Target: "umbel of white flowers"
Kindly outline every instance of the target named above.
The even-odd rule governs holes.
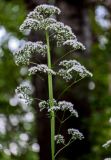
[[[32,95],[32,91],[30,87],[27,85],[22,85],[21,83],[21,85],[17,87],[15,91],[18,96],[18,98],[19,98],[25,101],[26,104],[31,104],[32,100],[32,96],[30,95]]]
[[[85,48],[83,44],[77,41],[77,39],[72,30],[70,26],[65,25],[61,22],[56,21],[54,16],[53,15],[61,13],[59,8],[56,7],[51,5],[45,5],[40,5],[35,8],[34,11],[30,12],[27,17],[26,19],[20,27],[20,29],[23,33],[24,32],[27,30],[40,30],[44,31],[48,30],[49,34],[54,35],[49,37],[55,40],[58,47],[62,47],[62,46],[66,45],[70,46],[73,50],[81,49],[84,50]],[[72,73],[76,72],[81,76],[79,77],[92,76],[92,75],[85,67],[75,60],[64,60],[60,62],[59,66],[64,68],[61,68],[56,72],[51,69],[48,69],[48,66],[45,64],[40,64],[33,66],[29,69],[29,75],[34,74],[35,74],[39,71],[40,72],[49,73],[51,74],[60,76],[67,81],[71,80],[72,79],[74,74]],[[14,53],[16,64],[24,64],[22,65],[30,64],[30,59],[33,53],[34,54],[41,54],[44,58],[47,52],[47,45],[42,42],[26,42],[21,48]]]
[[[73,76],[73,72],[77,72],[78,73],[80,77],[91,76],[92,76],[92,73],[88,71],[85,67],[75,60],[65,60],[61,61],[59,65],[63,67],[64,68],[61,68],[58,72],[59,75],[63,77],[63,79],[65,79],[67,81],[71,80],[73,78],[72,74]]]
[[[71,135],[70,142],[76,140],[77,139],[82,140],[84,137],[82,133],[78,131],[80,130],[77,129],[69,128],[68,130],[68,134]],[[58,135],[55,136],[55,140],[57,144],[65,144],[65,140],[63,135],[58,134]]]
[[[18,50],[14,53],[15,61],[17,65],[22,64],[24,64],[25,65],[30,63],[30,59],[33,53],[37,54],[37,53],[42,55],[44,58],[47,52],[47,47],[45,44],[44,46],[42,41],[37,41],[39,42],[25,42],[25,44],[23,44],[23,46]]]
[[[41,101],[39,104],[40,111],[42,111],[44,109],[48,109],[48,112],[55,111],[53,112],[62,111],[68,111],[71,115],[72,116],[78,117],[78,113],[77,112],[73,107],[74,105],[70,102],[62,101],[56,102],[58,101],[54,100],[54,105],[51,109],[49,106],[49,101]]]

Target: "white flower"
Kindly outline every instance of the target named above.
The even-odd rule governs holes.
[[[48,109],[49,111],[50,107],[50,100],[44,101],[46,100],[44,100],[40,102],[39,105],[40,111],[45,110],[43,109]],[[55,99],[53,99],[53,104],[56,105],[57,103]]]
[[[74,109],[73,108],[74,105],[70,102],[63,101],[59,101],[58,104],[58,106],[61,108],[59,109],[63,111],[67,110],[72,114],[70,115],[75,115],[73,116],[78,117],[78,114],[76,110]]]
[[[103,147],[108,148],[111,144],[111,140],[109,140],[104,144],[102,145]]]
[[[51,24],[56,23],[56,20],[54,18],[50,17],[55,14],[60,14],[60,9],[52,5],[40,5],[36,7],[33,11],[28,14],[25,20],[21,26],[20,27],[20,31],[24,32],[25,31],[29,30],[29,31],[33,30],[37,31],[38,30],[46,30],[47,27]]]
[[[25,103],[30,104],[32,102],[32,98],[31,97],[32,91],[30,87],[25,85],[22,85],[21,83],[21,85],[17,87],[15,91],[18,96],[20,99],[24,99],[25,101]]]
[[[111,160],[111,158],[106,158],[103,160]]]
[[[30,18],[26,18],[26,19],[20,27],[20,31],[23,32],[29,30],[27,31],[36,30],[34,31],[41,30],[46,30],[49,25],[57,22],[56,21],[54,18],[47,18],[40,21],[39,21],[35,19]]]
[[[78,61],[74,60],[65,60],[61,61],[59,65],[65,67],[63,68],[58,71],[58,75],[62,76],[64,80],[65,79],[67,81],[71,80],[73,78],[72,74],[75,72],[78,72],[79,76],[84,78],[86,76],[92,76],[92,73],[88,71],[85,67],[81,65]]]
[[[61,12],[59,8],[52,5],[43,4],[38,6],[35,8],[35,12],[36,10],[39,14],[44,16],[45,17],[50,16],[56,14],[60,14]]]
[[[69,45],[70,46],[75,50],[79,49],[84,50],[86,49],[84,45],[82,43],[78,42],[76,38],[75,39],[71,40],[73,39],[69,40],[67,40],[62,44],[65,45]]]
[[[43,64],[37,64],[37,66],[35,66],[31,67],[28,71],[29,71],[29,75],[35,74],[37,72],[42,72],[54,75],[56,75],[56,72],[51,69],[49,69],[47,65]]]
[[[31,29],[35,30],[38,30],[39,28],[39,24],[41,23],[37,20],[30,18],[26,18],[26,21],[25,19],[23,23],[20,27],[20,30],[21,32],[29,30],[27,31],[30,31]]]
[[[54,111],[56,111],[60,110],[60,107],[58,106],[54,106],[50,108],[49,107],[48,112]]]
[[[45,110],[43,109],[47,108],[48,104],[45,100],[40,102],[39,101],[39,105],[40,111]]]
[[[84,137],[82,133],[80,132],[79,131],[79,130],[71,128],[69,129],[68,130],[68,134],[72,136],[72,138],[71,136],[72,140],[76,140],[77,139],[82,140]]]
[[[55,140],[57,144],[64,144],[65,142],[64,136],[60,134],[56,135],[55,136]]]
[[[69,72],[68,74],[65,69],[59,69],[58,74],[60,76],[64,79],[66,80],[66,82],[70,81],[73,77],[72,76]]]
[[[47,52],[47,46],[42,44],[44,43],[40,41],[36,42],[29,42],[31,41],[27,42],[18,50],[14,53],[15,60],[16,64],[29,64],[31,56],[33,55],[31,54],[36,54],[38,53],[42,55],[44,58]]]
[[[78,114],[76,110],[74,109],[73,108],[74,105],[70,102],[62,101],[57,102],[59,103],[56,102],[54,106],[48,109],[48,112],[55,111],[69,111],[72,116],[78,117]]]
[[[51,24],[56,23],[56,20],[53,18],[48,18],[44,19],[43,21],[41,21],[39,29],[46,30],[47,30],[47,27]]]
[[[61,22],[57,22],[52,24],[51,24],[47,27],[47,31],[48,30],[54,34],[53,38],[57,41],[57,46],[62,46],[64,42],[70,39],[75,39],[76,37],[72,31],[71,27],[70,27],[66,25],[63,25],[65,24]]]
[[[35,8],[33,11],[32,11],[28,14],[26,19],[34,19],[38,21],[40,21],[44,20],[44,19],[43,15],[40,15]]]

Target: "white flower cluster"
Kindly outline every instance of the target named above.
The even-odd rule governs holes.
[[[37,30],[38,30],[39,26],[38,28],[39,24],[39,21],[31,18],[26,18],[28,19],[25,19],[23,23],[20,27],[21,28],[19,28],[21,32],[26,32],[26,31],[30,32],[32,30],[30,29]]]
[[[59,75],[65,79],[67,81],[71,80],[73,78],[73,74],[74,72],[78,72],[79,76],[84,78],[86,76],[91,76],[92,78],[92,73],[90,72],[83,66],[77,61],[75,60],[64,60],[62,61],[61,61],[59,65],[65,67],[60,69],[59,68],[58,75]]]
[[[60,70],[59,68],[58,75],[61,76],[64,80],[65,78],[66,82],[70,81],[73,77],[72,76],[70,73],[67,73],[67,70],[61,68]]]
[[[46,19],[47,15],[48,17],[52,15],[58,14],[62,13],[61,12],[59,8],[52,5],[43,4],[38,6],[35,8],[35,12],[36,11],[41,15],[43,15]]]
[[[56,72],[51,69],[49,69],[47,65],[43,64],[37,64],[37,66],[35,66],[31,67],[28,71],[29,71],[29,75],[32,75],[36,73],[37,72],[42,72],[54,75],[56,75]]]
[[[55,140],[57,144],[64,144],[65,142],[64,136],[60,134],[56,135],[55,136]]]
[[[106,158],[103,160],[111,160],[111,158]]]
[[[48,109],[48,112],[53,111],[60,111],[58,110],[63,111],[69,111],[72,116],[78,117],[78,114],[76,110],[74,109],[73,108],[74,105],[70,102],[62,101],[58,101],[60,102],[56,103],[56,106],[52,106],[54,107]]]
[[[39,105],[40,111],[45,110],[43,109],[47,108],[48,104],[45,100],[40,102],[39,101]]]
[[[35,19],[29,18],[27,18],[20,27],[20,31],[24,32],[28,30],[28,31],[35,30],[35,31],[40,30],[46,30],[49,25],[54,23],[57,21],[55,19],[51,18],[47,18],[39,21]]]
[[[75,50],[79,49],[84,50],[86,49],[84,45],[80,42],[78,42],[76,38],[75,39],[71,40],[73,39],[69,40],[67,40],[62,44],[65,45],[69,45],[70,46]]]
[[[50,108],[49,107],[48,112],[55,111],[59,111],[60,109],[60,107],[58,106],[54,106]]]
[[[39,106],[40,110],[41,111],[45,109],[49,109],[50,107],[50,101],[48,99],[47,101],[43,100],[44,101],[39,102]],[[53,102],[55,106],[57,103],[55,99],[53,99]]]
[[[46,30],[47,27],[51,24],[56,23],[56,20],[54,18],[50,17],[55,14],[60,14],[60,9],[52,5],[48,5],[44,4],[46,5],[42,4],[44,5],[40,5],[36,7],[33,11],[29,13],[27,17],[23,23],[20,27],[20,31],[24,31],[28,30],[30,31],[31,29],[36,30],[42,30],[40,29]]]
[[[69,128],[71,129],[68,129],[68,134],[72,136],[71,139],[74,140],[78,139],[81,140],[85,137],[83,135],[80,131],[79,133],[79,130],[73,128]]]
[[[36,53],[38,53],[41,54],[44,58],[47,52],[47,46],[42,44],[44,43],[40,41],[37,42],[27,42],[18,50],[14,53],[15,60],[16,64],[29,64],[31,56],[31,54]]]
[[[108,148],[111,144],[111,140],[108,140],[105,144],[101,145],[105,148]]]
[[[53,100],[54,106],[50,108],[50,106],[49,108],[50,104],[49,100],[47,101],[42,101],[39,103],[39,107],[41,111],[44,109],[48,109],[48,112],[55,111],[69,111],[72,117],[73,116],[78,117],[78,112],[72,107],[74,106],[71,102],[61,101],[57,102],[56,100]]]
[[[15,91],[19,98],[25,100],[25,103],[30,104],[32,102],[32,98],[31,97],[32,91],[30,87],[25,85],[21,85],[17,87]]]
[[[73,108],[74,105],[70,102],[63,101],[59,101],[58,104],[58,105],[62,111],[68,110],[71,114],[71,115],[75,115],[73,116],[78,117],[78,114],[76,110],[74,109]]]
[[[58,47],[63,45],[64,42],[71,39],[75,39],[76,37],[72,31],[71,27],[70,27],[66,25],[63,25],[65,24],[61,22],[58,22],[51,24],[46,28],[55,35],[52,37],[57,41],[57,45]]]

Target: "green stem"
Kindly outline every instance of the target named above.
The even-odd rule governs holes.
[[[74,51],[74,49],[70,51],[65,54],[59,58],[55,61],[54,65],[56,65],[58,61],[59,61]]]
[[[65,110],[63,113],[62,119],[61,119],[59,128],[58,133],[58,135],[60,131],[62,126],[62,122],[64,118]]]
[[[62,121],[62,124],[68,120],[71,116],[72,115],[69,116],[65,119]]]
[[[72,137],[67,144],[63,146],[60,150],[59,149],[55,155],[55,159],[59,153],[64,149],[70,145],[73,141],[71,143]]]
[[[81,78],[73,82],[63,90],[60,94],[57,99],[58,99],[71,87],[78,82],[84,78],[84,77]]]
[[[51,111],[51,154],[52,160],[55,160],[54,154],[55,152],[55,142],[54,138],[55,134],[55,116],[54,111]],[[53,101],[53,91],[52,78],[52,74],[48,74],[48,86],[49,98],[50,108],[53,107],[54,103],[53,105],[54,102]],[[51,56],[50,49],[49,36],[48,31],[46,31],[46,35],[47,47],[47,56],[48,64],[48,68],[51,69]]]
[[[55,155],[55,159],[59,153],[69,145],[66,145],[60,149]]]

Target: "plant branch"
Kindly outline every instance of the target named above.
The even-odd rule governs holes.
[[[62,126],[62,122],[64,118],[65,112],[64,110],[63,114],[62,119],[61,119],[59,128],[58,133],[58,135]]]
[[[62,91],[60,95],[59,95],[57,99],[58,99],[71,87],[78,82],[84,78],[84,77],[81,78],[73,82]]]
[[[58,63],[57,62],[64,58],[65,57],[69,54],[73,52],[74,50],[74,49],[70,51],[65,54],[59,58],[55,61],[54,65]]]
[[[60,150],[59,149],[55,155],[55,159],[59,153],[64,149],[70,145],[73,141],[71,143],[72,137],[67,144],[63,146]]]
[[[65,119],[62,121],[62,124],[67,121],[70,117],[73,117],[71,115],[69,116]]]

